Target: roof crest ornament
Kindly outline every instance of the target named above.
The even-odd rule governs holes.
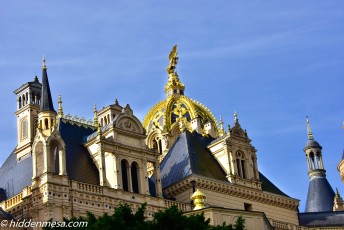
[[[63,115],[63,111],[62,102],[61,95],[59,95],[58,98],[58,117],[61,118],[62,118],[64,114]]]

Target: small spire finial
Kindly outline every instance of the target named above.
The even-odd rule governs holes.
[[[61,118],[63,117],[63,111],[62,102],[61,95],[59,95],[58,98],[58,117]]]
[[[234,113],[234,123],[237,124],[238,122],[238,116],[236,110]]]
[[[46,60],[44,55],[43,54],[42,63],[42,68],[45,69],[46,69]]]
[[[306,116],[307,131],[309,141],[310,140],[314,140],[314,139],[310,125],[309,118],[308,120],[308,116]]]
[[[224,123],[221,114],[220,116],[220,136],[221,136],[225,135],[225,131],[223,125]]]
[[[119,105],[119,103],[116,97],[115,101],[115,105]]]
[[[99,126],[98,118],[97,111],[96,103],[94,103],[94,126],[97,126],[95,127]]]

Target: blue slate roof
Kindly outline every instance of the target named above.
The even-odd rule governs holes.
[[[96,166],[91,158],[89,153],[87,149],[83,145],[83,141],[84,137],[89,135],[95,131],[88,127],[83,126],[79,126],[76,124],[72,124],[64,119],[60,119],[59,126],[59,130],[60,134],[66,145],[66,160],[67,174],[69,179],[81,182],[98,185],[100,184],[99,179],[99,172]]]
[[[306,213],[300,213],[298,214],[299,222],[300,226],[311,227],[340,226],[344,226],[344,211],[338,211],[334,212],[332,211],[330,212],[322,212],[312,213],[314,212]]]
[[[212,155],[210,151],[207,147],[214,139],[210,137],[205,137],[195,132],[191,133],[188,131],[184,131],[177,139],[161,163],[160,168],[161,169],[162,185],[163,189],[182,180],[188,176],[193,174],[224,181],[230,183],[226,178],[226,174],[216,159]],[[259,171],[260,180],[262,183],[262,190],[268,192],[283,196],[289,197],[279,189],[261,173]],[[152,177],[153,181],[154,177]]]
[[[66,160],[67,174],[70,180],[72,180],[92,184],[99,185],[99,173],[89,154],[87,149],[82,145],[83,137],[88,135],[95,131],[90,128],[87,128],[83,126],[74,125],[68,122],[59,122],[59,130],[62,138],[65,142],[66,146]],[[0,202],[13,196],[21,192],[24,187],[31,185],[32,175],[33,175],[32,168],[32,156],[30,155],[20,161],[17,161],[15,153],[13,151],[0,168]]]
[[[324,212],[331,211],[333,210],[334,198],[335,194],[332,188],[326,178],[326,177],[318,177],[313,176],[310,180],[307,199],[306,204],[305,212]]]
[[[262,183],[262,190],[268,192],[283,196],[290,197],[283,192],[269,180],[260,172],[259,171],[259,176],[260,180]]]
[[[16,155],[13,151],[4,163],[0,169],[0,202],[13,196],[21,192],[24,187],[31,185],[32,173],[32,157],[30,156],[17,162]]]
[[[13,216],[5,211],[0,207],[0,220],[9,220],[14,219]]]
[[[226,180],[225,173],[219,164],[206,147],[212,140],[211,138],[206,138],[199,134],[195,132],[191,133],[188,131],[184,131],[177,139],[161,163],[160,168],[161,170],[162,186],[164,188],[175,183],[192,174],[194,174],[211,178],[221,180]]]
[[[308,140],[305,146],[305,148],[318,148],[322,149],[322,148],[318,142],[314,140]]]

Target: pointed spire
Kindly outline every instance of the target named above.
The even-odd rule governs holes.
[[[58,117],[61,118],[62,118],[64,114],[63,115],[63,111],[62,102],[61,95],[59,95],[58,100]]]
[[[99,126],[98,117],[97,112],[96,103],[94,103],[94,126],[97,126],[95,127]]]
[[[310,125],[310,123],[307,115],[306,117],[307,131],[308,135],[308,139],[310,140],[314,140],[314,139]]]
[[[220,135],[221,136],[225,135],[225,131],[223,125],[224,123],[221,114],[220,117],[220,133],[219,131]]]
[[[338,188],[336,188],[336,191],[335,198],[341,198],[341,197],[338,191]]]
[[[42,91],[41,100],[40,111],[51,111],[56,113],[56,111],[54,109],[51,95],[49,83],[48,78],[46,64],[44,56],[43,58],[42,77]]]

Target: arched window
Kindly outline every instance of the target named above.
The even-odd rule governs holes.
[[[163,152],[162,145],[162,141],[160,137],[155,137],[153,141],[153,148],[156,148],[159,154],[162,154]]]
[[[315,169],[316,168],[315,161],[315,157],[313,152],[310,152],[309,156],[310,156],[311,169]]]
[[[129,165],[127,160],[123,159],[121,162],[121,168],[122,176],[123,190],[125,191],[129,191],[128,174],[127,170]]]
[[[238,159],[236,159],[238,174],[239,177],[246,178],[246,165],[245,156],[243,152],[241,151],[237,151],[236,154],[236,158]]]
[[[252,157],[252,159],[250,160],[252,160],[253,174],[254,179],[258,179],[256,177],[256,172],[257,168],[256,170],[256,165],[254,157]]]
[[[107,117],[105,115],[104,120],[105,124],[103,125],[107,125],[108,124]]]
[[[49,128],[48,119],[46,117],[44,121],[45,122],[45,126],[44,129],[48,129]]]
[[[30,100],[31,102],[29,103],[35,104],[35,96],[33,92],[31,94],[31,99]]]
[[[133,191],[135,193],[139,193],[139,167],[137,163],[138,162],[133,162],[131,166],[132,185]]]
[[[18,101],[19,105],[19,110],[22,106],[22,100],[20,96]]]

